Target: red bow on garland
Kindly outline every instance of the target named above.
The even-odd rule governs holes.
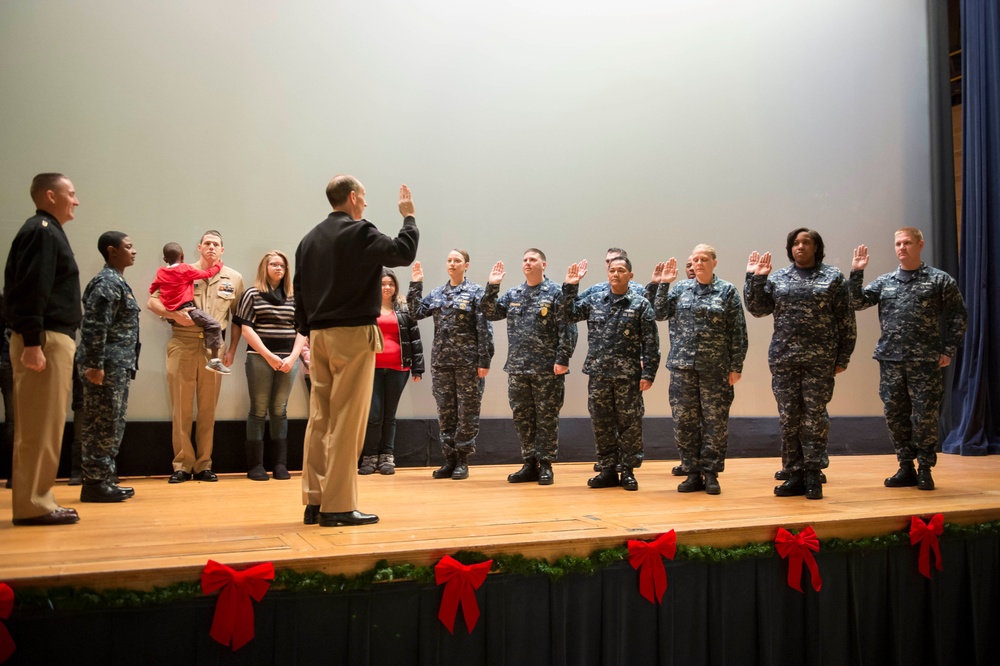
[[[0,583],[0,619],[4,620],[8,619],[13,609],[14,599],[14,593],[11,587],[5,583]],[[4,624],[0,622],[0,663],[7,661],[16,649],[15,642]]]
[[[237,571],[228,566],[209,559],[201,576],[202,591],[205,595],[221,589],[209,636],[223,645],[231,644],[234,652],[254,638],[254,613],[251,598],[259,602],[266,593],[274,577],[274,567],[272,563],[263,563],[242,571]]]
[[[662,604],[662,599],[668,584],[662,557],[673,560],[676,552],[676,539],[675,530],[671,530],[651,542],[628,540],[629,560],[630,565],[639,572],[640,582],[640,592],[648,601]]]
[[[440,620],[452,634],[459,604],[461,604],[468,631],[471,634],[478,620],[480,614],[475,592],[484,582],[493,562],[489,560],[478,564],[464,565],[446,554],[435,566],[436,585],[445,585],[438,616]]]
[[[925,524],[918,516],[911,516],[910,541],[911,545],[920,544],[918,563],[918,570],[924,576],[930,579],[930,550],[933,549],[936,559],[936,567],[939,572],[943,569],[938,538],[943,532],[943,514],[937,513]]]
[[[811,581],[813,589],[818,592],[822,586],[822,582],[817,564],[811,551],[816,552],[820,550],[818,538],[813,528],[809,526],[794,536],[784,528],[779,528],[775,542],[777,551],[782,558],[789,558],[789,564],[787,581],[789,586],[800,592],[803,591],[801,585],[802,565],[804,561],[811,574]]]

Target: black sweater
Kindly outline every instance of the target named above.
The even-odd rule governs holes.
[[[338,327],[374,325],[380,312],[381,298],[380,289],[382,268],[408,265],[415,259],[419,236],[415,220],[411,215],[404,219],[403,226],[395,239],[383,234],[371,223],[365,220],[354,220],[345,212],[333,212],[302,239],[296,251],[294,284],[296,326],[300,334],[307,335],[310,330]]]
[[[43,330],[57,331],[74,337],[82,318],[79,272],[70,244],[61,224],[48,212],[36,211],[36,215],[27,220],[13,240],[6,265],[3,306],[8,326],[23,337],[25,346],[37,346],[41,344],[41,334]]]

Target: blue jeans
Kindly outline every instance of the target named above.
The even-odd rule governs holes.
[[[409,377],[409,371],[400,371],[376,367],[370,411],[362,455],[394,454],[394,441],[396,429],[396,413],[401,396]]]
[[[288,399],[297,371],[298,363],[287,373],[273,370],[263,357],[255,353],[247,353],[245,367],[250,400],[250,408],[247,419],[246,438],[251,441],[263,441],[265,420],[270,413],[270,437],[272,441],[287,438],[287,421],[286,408]]]

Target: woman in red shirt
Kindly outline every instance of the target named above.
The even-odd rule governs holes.
[[[382,300],[381,311],[377,321],[384,341],[384,350],[376,355],[376,365],[371,406],[365,440],[358,473],[364,475],[377,472],[386,475],[395,473],[394,444],[396,428],[396,413],[399,401],[411,372],[414,383],[421,380],[424,369],[421,339],[417,323],[409,316],[405,300],[400,296],[398,281],[392,269],[384,268],[382,272],[381,288]]]

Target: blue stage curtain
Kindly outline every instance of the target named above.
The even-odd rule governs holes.
[[[956,425],[946,438],[942,448],[945,452],[966,455],[983,455],[1000,452],[1000,432],[997,421],[1000,410],[1000,70],[1000,4],[995,0],[961,0],[963,63],[963,210],[959,284],[969,312],[969,326],[957,357],[952,399],[953,418]]]

